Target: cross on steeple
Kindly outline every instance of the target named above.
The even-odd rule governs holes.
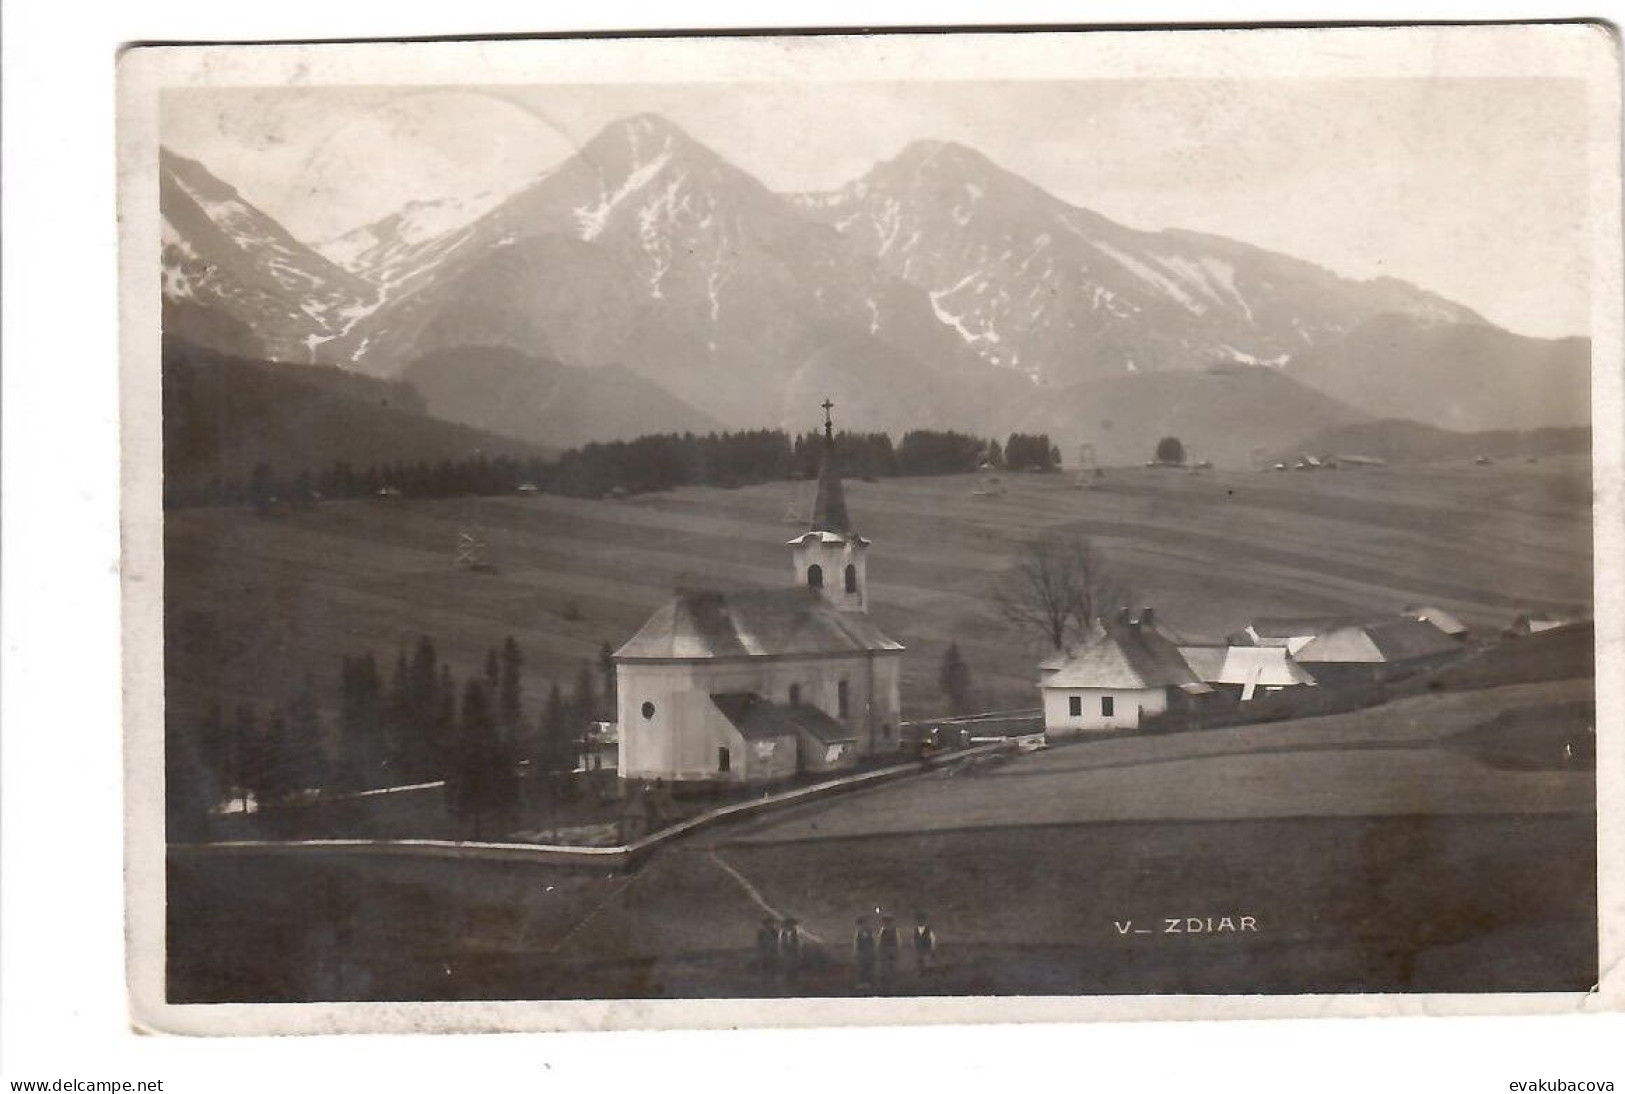
[[[825,434],[827,440],[832,440],[833,436],[833,430],[830,412],[834,405],[830,399],[826,398],[821,405],[825,412]]]

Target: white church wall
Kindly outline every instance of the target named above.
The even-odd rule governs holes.
[[[855,655],[832,658],[794,658],[672,663],[625,663],[617,666],[622,774],[625,778],[683,780],[745,777],[737,762],[745,744],[709,698],[712,693],[753,692],[778,703],[790,703],[792,686],[799,689],[799,702],[819,709],[851,728],[857,755],[884,754],[899,748],[900,692],[900,657]],[[730,747],[733,771],[719,774],[717,748]],[[840,717],[839,686],[844,679],[848,687],[848,713]]]

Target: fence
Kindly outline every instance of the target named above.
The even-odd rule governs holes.
[[[1007,749],[1011,746],[1002,742],[843,777],[707,811],[629,843],[611,847],[598,847],[421,839],[347,839],[236,841],[171,844],[169,853],[190,856],[248,854],[434,856],[473,860],[517,862],[620,870],[632,867],[664,843],[717,824],[747,818],[756,814],[898,779],[926,770]]]

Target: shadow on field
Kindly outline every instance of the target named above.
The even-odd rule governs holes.
[[[928,907],[940,941],[939,966],[920,977],[905,953],[892,995],[1574,991],[1593,985],[1597,969],[1594,814],[1541,816],[1333,818],[1103,824],[727,846],[727,855],[752,890],[728,880],[703,848],[668,848],[632,874],[618,876],[537,866],[419,859],[173,855],[169,870],[168,988],[170,1002],[743,997],[853,995],[849,941],[852,916],[877,904],[905,913]],[[764,898],[816,936],[796,984],[755,970],[751,941]]]

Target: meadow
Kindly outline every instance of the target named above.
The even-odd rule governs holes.
[[[971,669],[979,707],[1033,706],[1041,639],[1011,630],[997,612],[990,592],[1025,540],[1044,528],[1067,527],[1092,537],[1143,603],[1188,639],[1219,638],[1256,616],[1390,610],[1418,600],[1447,609],[1475,629],[1494,634],[1520,611],[1589,611],[1592,566],[1589,464],[1579,457],[1479,466],[1464,462],[1296,473],[1114,468],[1080,486],[1072,475],[1014,474],[847,482],[849,504],[857,529],[870,540],[871,614],[908,648],[903,679],[905,716],[930,716],[941,708],[936,669],[949,641],[958,642]],[[421,634],[431,635],[459,675],[478,671],[487,650],[513,634],[525,652],[525,694],[532,713],[552,681],[568,687],[581,661],[625,641],[677,586],[775,585],[790,580],[786,543],[811,507],[811,482],[736,489],[694,488],[618,499],[582,500],[548,496],[342,501],[260,515],[246,508],[198,508],[166,513],[166,659],[171,715],[194,718],[211,702],[283,702],[309,671],[331,717],[341,656],[371,650],[386,667]],[[459,532],[472,529],[486,544],[490,573],[454,566]]]
[[[751,969],[751,936],[762,914],[798,916],[809,941],[809,963],[795,991],[823,996],[852,993],[849,937],[855,915],[882,909],[906,924],[927,909],[941,938],[940,969],[896,984],[900,994],[1583,990],[1596,978],[1595,771],[1576,745],[1588,739],[1590,681],[1568,680],[1400,700],[1379,709],[1273,725],[1085,741],[984,766],[953,768],[712,828],[668,844],[629,874],[542,865],[360,855],[173,854],[170,866],[170,987],[175,1000],[586,998],[783,994],[790,988]],[[1254,918],[1257,930],[1165,933],[1167,918]],[[1502,765],[1511,729],[1528,762]],[[1519,712],[1516,727],[1488,721],[1498,712]]]

